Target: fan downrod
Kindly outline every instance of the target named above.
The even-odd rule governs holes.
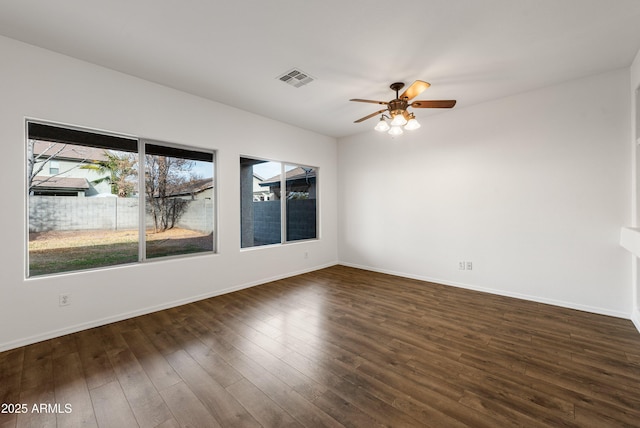
[[[399,90],[403,88],[404,87],[404,83],[400,82],[395,82],[390,85],[390,87],[396,94],[396,100],[399,99]]]

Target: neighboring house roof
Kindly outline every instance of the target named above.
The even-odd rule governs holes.
[[[316,168],[310,169],[312,168],[305,169],[301,167],[297,167],[285,173],[286,182],[293,181],[315,179],[316,175]],[[281,179],[281,173],[260,183],[259,182],[260,186],[279,186]]]
[[[43,159],[47,159],[51,156],[55,155],[54,159],[69,159],[81,161],[83,160],[100,161],[104,161],[108,160],[105,154],[104,149],[77,145],[52,142],[36,141],[34,143],[34,156],[38,157],[39,156]]]
[[[204,178],[190,181],[186,183],[171,191],[168,196],[179,196],[197,194],[209,189],[213,188],[213,178]]]
[[[85,178],[56,177],[35,176],[32,182],[34,189],[44,190],[45,189],[54,189],[77,190],[87,190],[90,186],[88,182]]]

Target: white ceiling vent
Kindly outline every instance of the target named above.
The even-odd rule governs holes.
[[[277,77],[280,80],[294,87],[298,88],[312,82],[316,79],[307,73],[300,70],[301,69],[294,68]]]

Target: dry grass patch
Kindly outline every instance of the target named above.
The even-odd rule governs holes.
[[[115,231],[109,230],[94,230],[92,231],[52,231],[33,233],[29,233],[29,262],[30,276],[71,271],[129,263],[138,262],[138,230],[132,230]],[[194,253],[213,250],[213,235],[185,229],[175,228],[162,232],[147,231],[146,237],[148,258]]]

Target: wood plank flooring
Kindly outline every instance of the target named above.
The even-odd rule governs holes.
[[[0,428],[15,427],[353,427],[600,427],[640,426],[640,335],[630,321],[339,266],[333,267],[0,353],[0,403],[27,405],[26,413],[0,413]]]

